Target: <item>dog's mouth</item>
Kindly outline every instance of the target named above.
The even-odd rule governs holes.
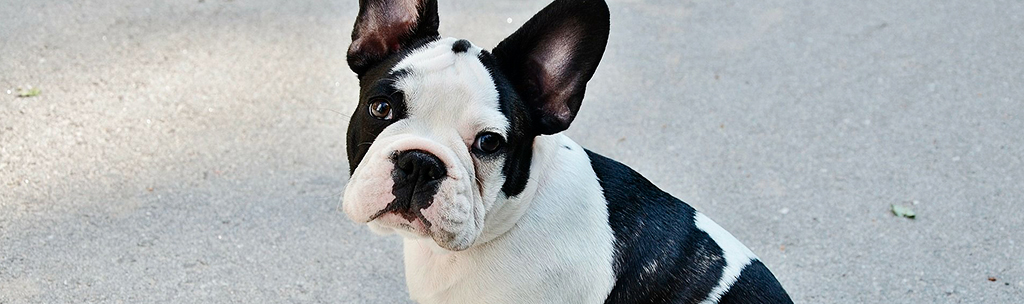
[[[398,232],[405,232],[403,234],[420,237],[430,237],[431,234],[430,229],[431,223],[421,215],[417,217],[409,218],[402,214],[395,212],[386,212],[372,218],[370,222],[383,227],[384,228],[389,228]]]
[[[430,224],[429,220],[425,218],[420,210],[415,211],[411,211],[400,208],[394,208],[389,205],[388,207],[377,212],[377,213],[370,217],[370,221],[375,220],[386,214],[391,213],[399,216],[403,218],[407,221],[411,222],[418,219],[424,222],[429,229]]]
[[[369,217],[369,221],[375,221],[382,218],[381,223],[398,228],[403,228],[424,235],[428,233],[433,224],[424,213],[432,204],[435,199],[434,197],[440,185],[440,181],[435,181],[425,184],[419,184],[401,183],[396,179],[396,185],[392,192],[394,199],[381,209]]]
[[[370,217],[370,221],[375,221],[379,219],[385,224],[389,226],[395,226],[424,234],[428,233],[432,224],[423,214],[421,208],[407,208],[396,200]]]

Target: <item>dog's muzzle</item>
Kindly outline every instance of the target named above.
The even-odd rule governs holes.
[[[468,155],[461,155],[439,142],[416,136],[401,134],[378,139],[370,148],[366,155],[354,172],[346,188],[343,205],[346,214],[356,222],[367,223],[372,230],[381,233],[395,232],[413,239],[427,237],[432,239],[441,247],[452,251],[463,250],[472,245],[481,232],[486,210],[478,190],[472,161]],[[459,141],[452,140],[453,146],[462,145]]]

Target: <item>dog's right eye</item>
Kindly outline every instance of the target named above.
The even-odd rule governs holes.
[[[392,108],[389,101],[383,98],[372,99],[369,105],[369,111],[370,115],[378,119],[385,120],[390,120],[393,116],[392,112]]]

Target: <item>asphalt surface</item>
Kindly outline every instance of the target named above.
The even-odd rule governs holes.
[[[569,135],[586,147],[629,164],[663,188],[705,212],[759,254],[798,303],[1021,303],[1024,291],[1024,1],[652,1],[611,1],[612,29],[608,50]],[[407,301],[399,241],[350,223],[337,208],[347,175],[343,133],[357,93],[356,82],[343,59],[358,2],[302,0],[108,1],[4,0],[0,5],[0,303],[394,303]],[[543,1],[462,1],[441,1],[442,32],[490,48],[547,3]],[[918,214],[914,220],[893,216],[890,204],[909,206]],[[30,86],[40,90],[38,97],[15,97]]]

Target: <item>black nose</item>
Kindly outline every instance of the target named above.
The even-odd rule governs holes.
[[[429,207],[432,203],[433,197],[437,192],[443,179],[447,173],[443,162],[436,156],[421,150],[408,150],[398,154],[393,158],[395,166],[393,173],[394,187],[391,193],[396,197],[389,205],[378,213],[373,218],[392,211],[411,222],[419,217],[428,228],[431,224],[423,217],[421,210]]]
[[[446,170],[442,161],[434,155],[421,150],[409,150],[400,153],[395,159],[396,173],[397,177],[407,182],[417,185],[424,185],[442,178],[446,176]]]

